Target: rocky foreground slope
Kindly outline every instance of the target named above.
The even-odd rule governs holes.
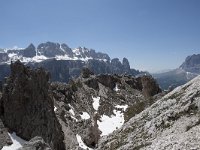
[[[190,150],[196,150],[200,149],[200,88],[200,75],[183,86],[177,88],[163,97],[157,93],[161,92],[153,78],[146,76],[135,78],[126,75],[122,76],[116,75],[96,75],[87,68],[83,69],[81,76],[74,80],[72,80],[67,84],[56,82],[52,83],[48,82],[49,78],[48,73],[41,69],[33,70],[18,62],[11,65],[11,73],[4,86],[2,95],[0,95],[0,148],[6,149],[13,142],[13,134],[17,140],[15,133],[20,137],[27,141],[21,145],[21,150],[27,150],[39,148],[45,150],[53,149],[58,150],[80,150],[84,149],[113,150],[170,150],[172,149],[177,150],[181,149]]]
[[[96,149],[100,139],[105,136],[111,133],[120,127],[131,118],[142,111],[156,100],[153,96],[161,91],[153,78],[147,76],[135,78],[130,76],[108,75],[109,74],[96,75],[85,67],[82,72],[81,76],[75,80],[71,80],[68,84],[56,82],[51,84],[48,82],[49,78],[48,74],[42,69],[38,69],[32,70],[18,61],[11,65],[11,74],[7,79],[6,83],[4,86],[2,96],[0,100],[0,115],[3,123],[10,133],[15,132],[20,137],[29,142],[24,145],[24,149],[27,147],[34,147],[34,143],[39,143],[48,149],[50,145],[51,149],[59,150],[68,149],[72,150],[81,149]],[[10,142],[4,142],[4,146],[10,144]],[[7,136],[7,130],[4,130],[5,136]],[[2,133],[1,131],[0,138]]]
[[[143,111],[132,118],[119,129],[111,134],[100,139],[98,146],[98,150],[117,150],[125,150],[129,149],[134,150],[173,150],[199,150],[200,148],[200,90],[200,75],[194,79],[183,86],[177,88],[163,97],[148,108]]]

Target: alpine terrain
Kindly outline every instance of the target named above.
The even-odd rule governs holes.
[[[157,81],[162,89],[169,90],[173,89],[176,87],[184,84],[192,79],[197,76],[200,75],[200,54],[193,54],[195,55],[188,56],[179,68],[162,73],[153,74],[153,77],[156,78]]]
[[[177,88],[169,93],[162,91],[154,78],[147,74],[131,69],[128,61],[125,57],[122,63],[117,59],[110,60],[109,55],[82,48],[72,50],[65,45],[47,42],[39,45],[37,49],[31,44],[27,49],[13,50],[3,50],[2,54],[2,70],[1,77],[4,78],[0,91],[0,148],[3,150],[33,150],[37,149],[44,150],[82,150],[86,149],[93,150],[133,150],[146,149],[152,150],[191,149],[195,150],[200,149],[199,139],[200,135],[199,127],[200,123],[199,116],[200,80],[199,76],[186,84]],[[198,62],[191,64],[188,57],[179,70],[193,71],[198,74]]]

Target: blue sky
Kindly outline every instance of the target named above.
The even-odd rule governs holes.
[[[107,53],[113,58],[116,57],[120,58],[127,57],[131,63],[131,67],[144,70],[155,71],[169,69],[178,67],[184,60],[186,56],[196,53],[200,53],[200,0],[0,0],[0,48],[11,47],[16,45],[20,47],[25,47],[30,43],[36,44],[43,42],[50,41],[67,43],[70,47],[74,48],[79,46],[83,46]]]

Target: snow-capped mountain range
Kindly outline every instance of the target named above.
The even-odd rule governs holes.
[[[45,42],[47,43],[43,43],[39,44],[36,48],[33,44],[31,44],[26,48],[15,48],[11,49],[7,48],[5,49],[1,49],[0,56],[0,62],[3,63],[9,63],[12,61],[20,60],[20,61],[25,63],[30,62],[40,62],[44,60],[50,59],[63,60],[79,60],[86,61],[90,59],[102,60],[103,61],[110,61],[110,57],[106,54],[99,52],[94,51],[96,50],[86,48],[84,47],[80,47],[73,49],[69,48],[67,44],[62,44],[50,42]]]
[[[122,62],[117,58],[110,59],[108,54],[94,51],[96,50],[80,47],[73,49],[66,45],[68,44],[62,44],[51,42],[47,42],[45,43],[40,43],[37,47],[31,44],[26,48],[22,48],[18,49],[19,48],[9,49],[0,49],[0,81],[3,81],[5,77],[7,77],[10,73],[9,65],[17,60],[28,66],[32,68],[39,68],[41,67],[46,69],[51,75],[51,81],[67,82],[71,79],[79,76],[81,71],[84,67],[88,68],[96,74],[100,74],[104,73],[111,74],[124,74],[135,75],[144,74],[147,72],[141,72],[137,70],[130,68],[129,62],[127,58],[123,58]]]

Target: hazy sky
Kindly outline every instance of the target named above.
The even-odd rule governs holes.
[[[124,57],[128,58],[133,68],[155,71],[178,67],[184,60],[186,56],[195,53],[200,53],[200,0],[0,0],[0,48],[11,47],[16,45],[20,47],[26,47],[31,42],[36,45],[39,43],[49,41],[66,43],[73,48],[80,46],[91,48],[108,53],[112,58],[117,57],[121,59]]]

